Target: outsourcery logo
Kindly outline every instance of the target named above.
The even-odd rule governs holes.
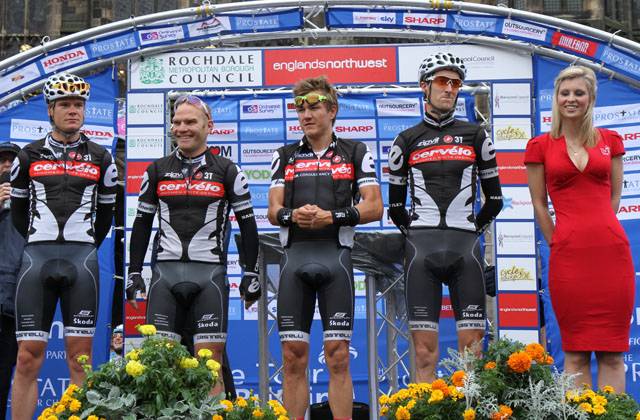
[[[10,138],[17,139],[34,140],[42,138],[49,130],[49,123],[45,121],[31,120],[11,118]]]
[[[503,25],[502,33],[508,35],[509,35],[542,41],[546,40],[548,29],[535,25],[528,23],[516,21],[509,19],[505,19]]]
[[[80,63],[88,60],[88,56],[85,47],[79,47],[74,49],[65,51],[47,56],[41,59],[40,62],[46,73],[49,73],[61,68]]]
[[[625,170],[637,170],[640,166],[640,150],[628,150],[622,158]]]
[[[383,117],[396,117],[419,116],[421,115],[420,106],[420,100],[417,98],[378,98],[376,101],[376,105],[378,116]]]
[[[353,347],[349,345],[349,351],[350,355],[354,360],[357,359],[358,355],[359,355],[357,350]],[[318,355],[317,361],[321,364],[326,364],[326,361],[324,352],[322,349]]]
[[[355,119],[353,120],[337,120],[334,127],[334,131],[338,137],[354,139],[371,138],[376,138],[376,127],[375,120],[371,119]]]
[[[434,14],[412,13],[402,13],[402,22],[404,25],[413,26],[429,27],[440,28],[445,28],[447,24],[447,14]]]
[[[447,160],[475,162],[475,152],[473,146],[449,145],[439,145],[417,150],[411,153],[409,159],[409,165],[412,166],[422,163],[429,162]]]
[[[246,143],[242,145],[241,152],[242,163],[265,162],[270,162],[272,158],[274,153],[283,143]]]

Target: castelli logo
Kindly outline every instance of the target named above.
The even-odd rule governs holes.
[[[93,164],[86,162],[64,161],[66,162],[38,161],[31,164],[29,171],[31,177],[55,176],[66,175],[79,177],[92,180],[97,182],[100,177],[100,171],[99,167]]]

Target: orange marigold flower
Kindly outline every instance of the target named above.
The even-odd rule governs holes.
[[[503,420],[508,419],[512,416],[513,412],[511,408],[505,405],[501,405],[499,406],[499,410],[498,412],[494,412],[492,416],[492,420]]]
[[[457,387],[461,387],[464,385],[464,381],[466,377],[466,373],[461,370],[459,370],[454,372],[451,378],[452,384],[456,386]]]
[[[492,361],[488,361],[484,366],[484,369],[487,370],[495,369],[497,366],[496,362]]]
[[[525,348],[525,352],[534,360],[538,363],[542,363],[545,359],[545,351],[543,347],[538,343],[530,343],[532,344],[528,344]]]
[[[508,357],[507,364],[511,370],[517,373],[523,373],[528,371],[531,367],[532,360],[528,353],[524,351],[520,351],[512,354]]]
[[[431,385],[432,390],[439,390],[443,392],[444,396],[448,396],[450,392],[449,391],[447,383],[444,380],[440,379],[436,379]]]

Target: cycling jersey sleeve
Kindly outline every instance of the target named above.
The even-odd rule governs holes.
[[[225,179],[225,189],[227,192],[228,199],[238,222],[242,240],[243,255],[245,263],[245,269],[257,273],[258,241],[259,241],[256,222],[252,205],[249,189],[247,177],[237,165],[230,164],[227,169]]]
[[[279,149],[274,152],[272,159],[271,166],[271,172],[272,174],[270,188],[283,188],[285,185],[285,167],[286,163],[284,158],[283,149]]]
[[[137,215],[133,225],[133,229],[131,233],[130,248],[130,261],[129,272],[141,272],[144,259],[148,246],[150,238],[153,221],[158,206],[157,187],[157,175],[155,163],[151,163],[145,172],[143,178],[138,203]]]
[[[378,185],[378,181],[376,175],[376,169],[373,157],[367,145],[361,142],[357,143],[354,159],[354,168],[355,178],[358,188],[370,185]]]
[[[107,235],[112,225],[113,215],[118,177],[117,167],[112,156],[109,152],[105,152],[101,166],[101,175],[98,187],[98,200],[96,208],[95,233],[96,246],[99,246]]]
[[[28,233],[29,217],[29,158],[25,151],[20,151],[14,160],[11,172],[11,215],[14,226],[21,235],[26,238]]]
[[[474,145],[479,176],[483,193],[485,197],[485,202],[476,217],[476,226],[479,231],[483,231],[490,222],[496,217],[502,208],[503,202],[496,159],[496,152],[491,138],[483,128],[477,132]]]
[[[408,166],[406,152],[407,147],[405,139],[399,134],[395,140],[388,154],[389,176],[389,216],[393,222],[401,231],[405,231],[408,227],[410,223],[410,218],[405,206],[407,195],[407,184],[409,168]]]

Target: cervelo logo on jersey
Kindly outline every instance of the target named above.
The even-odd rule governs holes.
[[[29,170],[30,177],[34,178],[37,177],[67,175],[79,177],[91,180],[97,182],[100,177],[100,167],[89,162],[77,161],[59,161],[55,162],[51,161],[36,161],[31,164]]]
[[[416,150],[410,154],[409,163],[412,166],[420,163],[445,160],[460,161],[475,161],[476,156],[473,146],[455,145],[438,145],[422,149]]]
[[[185,180],[168,180],[166,181],[159,181],[157,188],[157,193],[159,197],[168,196],[176,196],[187,195],[219,198],[224,196],[225,192],[223,184],[217,182],[203,181],[193,181],[187,184]]]
[[[350,180],[354,179],[354,169],[353,164],[342,162],[331,163],[329,160],[319,160],[312,159],[310,160],[299,160],[285,167],[285,180],[290,181],[299,173],[309,173],[316,172],[321,175],[324,175],[329,172],[331,173],[333,179],[338,180],[343,179]]]

